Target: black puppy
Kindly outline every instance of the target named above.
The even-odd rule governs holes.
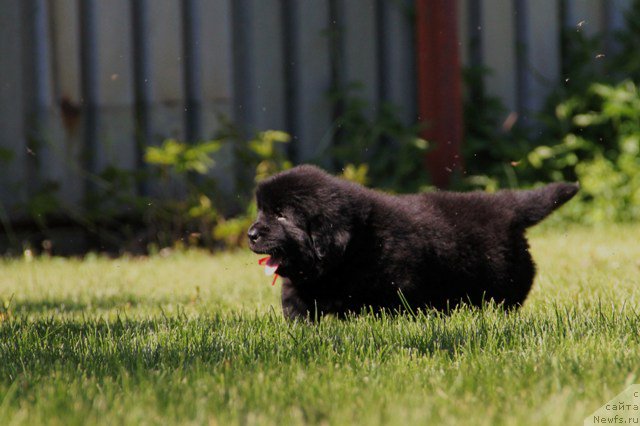
[[[448,309],[462,302],[480,306],[484,300],[492,299],[508,308],[521,306],[532,286],[535,269],[524,234],[525,229],[537,223],[576,194],[578,184],[554,183],[539,189],[524,191],[501,191],[495,194],[439,192],[396,196],[369,189],[330,175],[316,167],[305,165],[278,174],[262,182],[257,189],[258,216],[248,233],[251,250],[271,256],[266,263],[283,278],[282,303],[285,316],[289,318],[308,317],[332,313],[342,316],[349,312],[359,313],[363,308],[394,311],[402,307]]]

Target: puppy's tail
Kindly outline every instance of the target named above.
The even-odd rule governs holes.
[[[532,226],[540,222],[555,210],[568,201],[579,191],[579,183],[552,183],[541,188],[530,190],[515,192],[515,208],[516,214],[515,221],[518,226],[525,228]]]

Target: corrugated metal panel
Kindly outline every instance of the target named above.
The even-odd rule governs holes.
[[[82,182],[100,183],[95,175],[111,164],[127,169],[142,168],[143,147],[173,137],[195,140],[212,137],[219,126],[218,113],[231,118],[248,133],[264,128],[284,128],[295,136],[290,148],[298,162],[318,157],[332,141],[336,111],[327,99],[327,91],[355,81],[363,85],[360,94],[369,101],[371,114],[379,101],[390,101],[401,107],[404,121],[411,124],[416,116],[415,53],[412,0],[320,0],[314,1],[272,0],[116,0],[105,2],[90,0],[8,0],[0,3],[0,66],[3,78],[0,94],[0,147],[14,149],[16,158],[0,174],[0,202],[13,205],[24,196],[28,183],[33,193],[46,181],[59,182],[62,201],[77,205],[82,198]],[[460,15],[460,51],[466,65],[486,67],[493,71],[485,78],[488,93],[501,97],[509,110],[527,114],[539,109],[550,88],[561,79],[562,58],[559,33],[562,24],[590,34],[620,27],[624,22],[623,10],[631,0],[458,0]],[[218,177],[230,188],[233,159],[228,148],[220,154]],[[37,142],[37,151],[27,155],[27,146]]]

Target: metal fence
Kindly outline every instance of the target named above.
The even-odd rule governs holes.
[[[55,189],[61,200],[71,205],[79,203],[86,191],[91,191],[95,176],[109,164],[129,171],[143,167],[142,149],[170,137],[191,141],[212,137],[220,127],[219,116],[226,116],[249,132],[258,129],[285,129],[294,136],[291,153],[298,162],[315,156],[330,142],[336,113],[327,97],[328,90],[356,82],[362,84],[360,95],[369,102],[372,111],[384,100],[398,105],[407,124],[415,120],[416,110],[415,56],[412,0],[1,0],[0,11],[0,201],[4,215],[35,192]],[[564,26],[591,33],[602,31],[610,33],[623,24],[624,9],[631,0],[459,0],[459,37],[463,64],[491,69],[485,80],[488,92],[501,98],[509,110],[518,112],[524,119],[539,108],[547,94],[562,80],[562,46],[559,30]],[[222,151],[217,172],[224,185],[228,170],[234,168],[232,155]]]

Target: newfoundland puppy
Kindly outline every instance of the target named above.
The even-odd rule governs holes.
[[[377,311],[384,309],[391,312],[408,309],[431,308],[445,311],[461,303],[479,306],[485,301],[492,300],[511,309],[523,303],[533,283],[535,269],[524,233],[527,228],[537,223],[575,195],[578,190],[578,184],[554,183],[538,189],[522,191],[501,191],[494,194],[479,192],[464,193],[436,192],[406,195],[389,195],[330,175],[315,166],[303,165],[278,174],[260,183],[256,192],[258,215],[248,233],[251,251],[268,255],[267,267],[282,277],[282,304],[284,315],[289,318],[316,318],[325,314],[344,316],[348,313],[360,313],[363,309]]]

